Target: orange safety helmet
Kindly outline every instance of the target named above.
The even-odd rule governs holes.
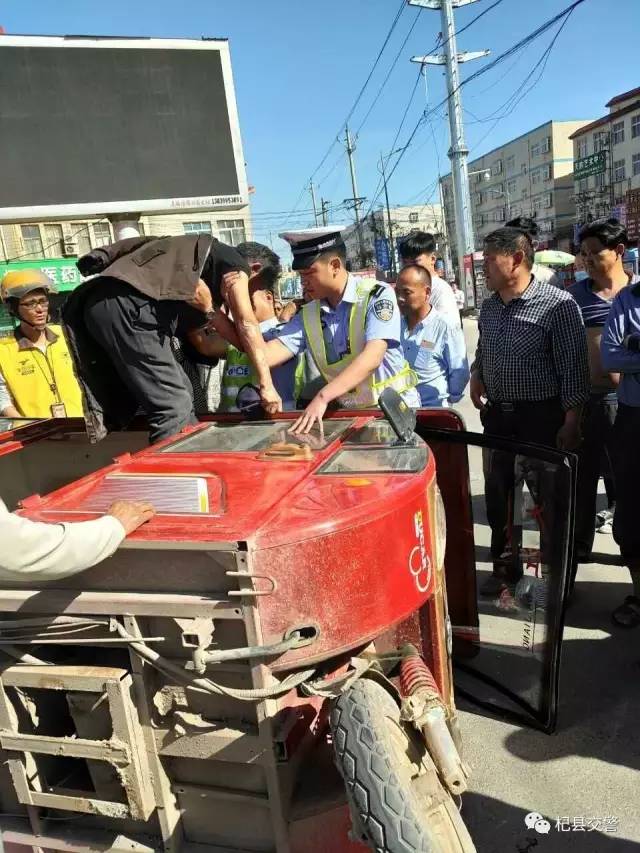
[[[6,273],[3,277],[0,283],[0,297],[5,304],[11,298],[19,299],[34,290],[44,290],[48,293],[56,293],[57,290],[52,280],[44,273],[40,269],[34,268],[19,270],[13,270]]]

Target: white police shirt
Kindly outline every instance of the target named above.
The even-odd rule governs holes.
[[[365,325],[365,341],[384,340],[388,345],[380,366],[375,370],[374,378],[376,382],[382,382],[398,374],[406,366],[401,344],[401,318],[394,289],[385,283],[378,282],[381,289],[376,295],[371,297],[367,311]],[[326,334],[327,355],[331,361],[330,349],[333,349],[333,359],[337,361],[347,353],[349,348],[349,323],[352,307],[356,300],[358,280],[350,274],[341,300],[334,309],[325,299],[320,301],[321,318]],[[295,355],[299,355],[306,351],[308,346],[303,323],[302,312],[298,312],[289,322],[277,330],[277,339]],[[401,395],[410,407],[418,407],[420,402],[417,390],[411,389]]]

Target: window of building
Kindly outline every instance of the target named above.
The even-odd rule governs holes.
[[[525,163],[524,162],[521,166],[521,173],[524,175],[528,174],[527,173],[527,164]]]
[[[24,246],[25,254],[34,257],[43,257],[43,247],[39,225],[21,225],[21,231],[22,241]]]
[[[586,157],[588,152],[588,140],[585,138],[577,141],[577,146],[576,151],[577,159],[580,159]]]
[[[217,225],[220,241],[229,245],[236,246],[246,240],[245,231],[245,227],[244,220],[218,220]]]
[[[599,190],[603,190],[605,186],[605,173],[599,173],[594,176],[595,187]]]
[[[531,157],[535,157],[539,156],[541,152],[541,148],[540,143],[536,143],[531,145]]]
[[[625,161],[623,158],[622,160],[614,161],[613,166],[614,175],[614,179],[616,182],[625,180],[626,174],[625,165]]]
[[[505,221],[505,209],[501,207],[493,211],[493,221],[497,222],[501,222]]]
[[[624,142],[624,121],[613,123],[612,128],[612,141],[614,145]]]
[[[449,197],[450,189],[448,184],[443,184],[443,192],[444,198],[448,198]]]
[[[604,150],[608,149],[609,145],[609,135],[608,131],[600,131],[593,134],[593,147],[594,153]]]
[[[640,152],[639,152],[632,155],[632,175],[635,176],[640,175]]]
[[[550,152],[551,148],[551,137],[547,136],[542,140],[540,146],[542,154]]]
[[[587,191],[588,187],[588,178],[581,178],[578,182],[578,192],[580,193],[584,193]]]
[[[491,174],[493,175],[497,175],[502,173],[502,160],[497,160],[492,164],[491,169]]]
[[[542,177],[544,181],[549,180],[553,178],[553,173],[552,164],[547,164],[542,167]]]
[[[522,197],[523,199],[528,197],[528,188],[526,187],[524,187],[522,191]]]
[[[475,203],[477,207],[482,205],[483,201],[483,197],[482,193],[479,192],[475,194]]]
[[[553,197],[552,193],[548,193],[543,196],[543,205],[545,208],[549,208],[553,206]]]
[[[514,194],[516,191],[517,183],[515,179],[508,181],[507,186],[507,190],[510,194]]]
[[[211,235],[213,234],[211,221],[194,221],[192,222],[183,222],[183,229],[185,234],[202,233]]]
[[[48,224],[44,226],[44,253],[46,257],[53,258],[58,258],[63,256],[63,229],[61,224]]]
[[[109,223],[95,223],[93,226],[94,247],[99,247],[111,244],[111,236]]]
[[[543,206],[543,202],[544,196],[538,196],[532,199],[532,210],[537,211],[541,210]]]
[[[419,216],[418,212],[410,212],[409,215],[409,222],[412,223],[417,223],[419,220]]]
[[[505,167],[507,172],[512,172],[515,168],[515,155],[511,155],[506,158],[505,163]]]
[[[72,223],[72,239],[77,242],[77,252],[79,257],[90,252],[92,248],[90,238],[89,227],[87,223]]]
[[[542,179],[542,172],[540,168],[531,171],[531,184],[535,185],[540,183]]]
[[[631,134],[632,138],[640,137],[640,113],[639,113],[631,117]]]

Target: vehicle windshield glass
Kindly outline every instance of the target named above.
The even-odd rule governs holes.
[[[36,423],[39,419],[33,419],[21,418],[17,419],[9,418],[0,418],[0,433],[12,431],[31,424]]]
[[[337,437],[349,429],[355,422],[351,419],[338,419],[324,421],[322,434],[316,425],[309,434],[304,436],[293,436],[288,431],[292,422],[286,421],[270,421],[235,424],[212,424],[200,431],[177,441],[158,451],[160,453],[188,453],[253,452],[263,450],[278,442],[293,444],[308,444],[313,451],[325,448]]]
[[[319,469],[319,474],[385,473],[415,473],[424,469],[427,463],[428,451],[425,443],[421,442],[414,446],[401,445],[396,447],[376,447],[345,449],[341,449]]]

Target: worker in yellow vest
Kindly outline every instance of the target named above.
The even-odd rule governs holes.
[[[401,319],[393,287],[374,280],[359,280],[346,270],[346,248],[340,231],[334,229],[309,229],[280,235],[291,244],[293,255],[292,268],[300,272],[304,294],[310,299],[292,319],[278,330],[276,338],[266,343],[267,360],[270,367],[281,365],[306,351],[310,352],[326,384],[321,388],[291,429],[295,433],[308,433],[315,424],[320,422],[329,404],[334,403],[343,408],[358,409],[376,407],[381,393],[388,386],[400,393],[408,406],[418,408],[420,403],[415,387],[416,377],[404,358],[401,343]]]
[[[73,368],[73,364],[62,329],[56,325],[49,325],[49,295],[56,292],[53,282],[38,268],[6,272],[0,283],[0,297],[17,323],[12,335],[0,339],[0,415],[15,418],[81,417],[83,413],[81,392]]]

